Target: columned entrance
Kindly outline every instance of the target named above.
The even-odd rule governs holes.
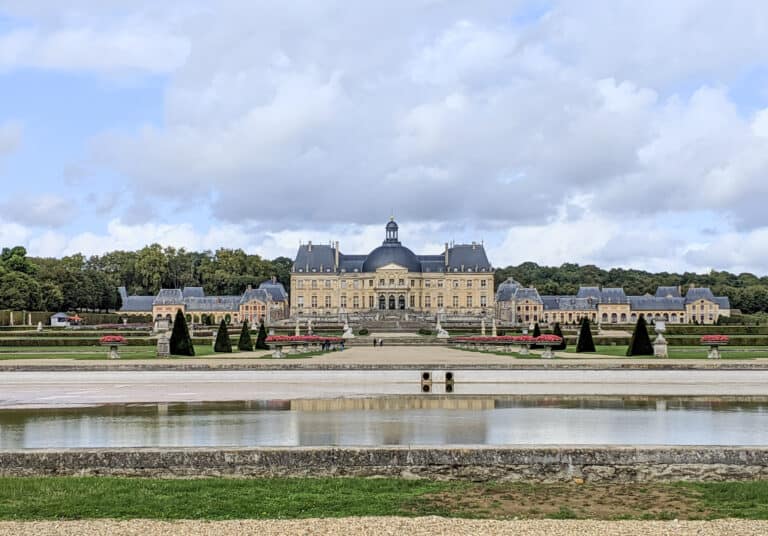
[[[395,308],[395,297],[394,295],[390,295],[389,298],[389,308],[390,310],[394,310]]]
[[[400,310],[404,310],[405,308],[405,297],[404,295],[400,295],[398,299],[398,307]]]
[[[379,298],[379,309],[381,310],[385,310],[386,308],[386,299],[384,295],[380,295]]]

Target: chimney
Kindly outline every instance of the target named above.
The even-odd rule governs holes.
[[[246,291],[251,291],[252,289],[252,285],[250,284],[248,284],[246,288]]]
[[[312,242],[310,241],[308,241],[307,248],[307,249],[310,253],[312,250]]]
[[[335,270],[339,270],[339,243],[337,240],[335,243]]]
[[[445,264],[446,267],[449,266],[449,249],[448,242],[446,242],[445,245],[445,252],[444,256]]]
[[[271,282],[274,284],[276,284],[277,280],[276,282],[276,276],[273,275],[271,278]]]

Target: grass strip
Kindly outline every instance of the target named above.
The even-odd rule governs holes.
[[[87,519],[183,519],[206,520],[247,519],[297,519],[315,517],[439,515],[449,517],[481,518],[670,519],[710,519],[723,518],[768,519],[768,481],[707,483],[550,484],[445,482],[355,478],[227,479],[160,479],[93,477],[31,477],[27,478],[0,478],[0,520]]]

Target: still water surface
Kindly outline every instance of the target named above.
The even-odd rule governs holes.
[[[257,401],[233,403],[126,405],[44,410],[0,410],[0,449],[118,447],[295,446],[366,445],[491,445],[570,444],[768,445],[768,403],[709,401],[678,399],[561,399],[548,397],[504,399],[492,398],[468,400],[471,409],[459,409],[455,402],[431,409],[299,409],[289,401]],[[392,404],[379,404],[384,408]]]

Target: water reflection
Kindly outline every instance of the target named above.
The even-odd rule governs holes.
[[[251,401],[236,403],[207,403],[105,406],[81,408],[0,411],[0,449],[101,447],[390,445],[639,444],[768,445],[768,405],[763,401],[740,401],[724,399],[682,398],[476,397],[417,396],[368,399]]]

